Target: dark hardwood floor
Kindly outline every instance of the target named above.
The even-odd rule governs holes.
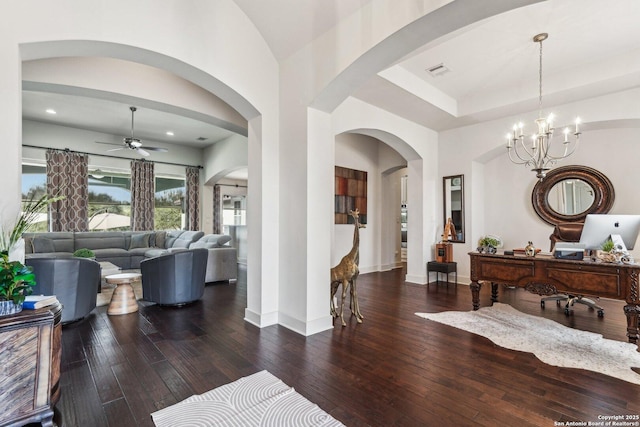
[[[347,426],[554,426],[567,421],[597,422],[599,416],[640,414],[640,386],[591,372],[547,366],[531,355],[497,347],[487,339],[414,316],[416,312],[472,309],[469,286],[437,284],[426,286],[404,283],[402,269],[392,271],[361,275],[358,283],[360,305],[365,322],[358,326],[352,317],[344,328],[337,322],[335,328],[306,338],[278,325],[260,329],[242,320],[246,303],[246,271],[242,271],[238,283],[208,285],[202,300],[183,309],[141,305],[140,312],[121,316],[106,316],[106,307],[97,308],[87,319],[63,328],[62,395],[54,417],[59,426],[153,426],[149,413],[264,369],[269,371]],[[537,295],[500,288],[500,299],[527,313],[544,316],[573,327],[603,334],[607,338],[626,341],[622,301],[600,301],[606,310],[604,319],[582,306],[576,306],[574,316],[568,317],[552,303],[542,310]],[[489,286],[484,286],[481,295],[481,306],[489,305]]]

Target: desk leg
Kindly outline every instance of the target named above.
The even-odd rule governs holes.
[[[478,310],[479,308],[479,295],[482,284],[483,283],[481,283],[477,281],[472,281],[470,285],[472,296],[473,311],[474,310]]]
[[[491,299],[492,303],[494,302],[498,302],[498,285],[497,283],[491,282]]]
[[[640,306],[632,304],[624,305],[624,311],[627,318],[627,331],[628,341],[631,343],[638,344],[639,332],[640,310]]]

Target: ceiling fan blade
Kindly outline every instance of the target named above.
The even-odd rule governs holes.
[[[147,146],[144,146],[144,149],[149,151],[164,152],[168,152],[168,149],[164,148]]]
[[[120,146],[122,146],[122,144],[118,143],[105,142],[101,141],[94,141],[95,143],[107,145]]]
[[[118,151],[123,149],[126,147],[118,147],[120,148],[115,148],[107,150],[107,152],[109,152]]]
[[[150,155],[150,153],[149,153],[143,149],[141,148],[136,148],[135,150],[142,155],[146,157]]]

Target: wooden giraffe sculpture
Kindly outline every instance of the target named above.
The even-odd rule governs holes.
[[[331,291],[330,301],[331,315],[335,318],[339,316],[341,318],[342,326],[346,326],[343,314],[344,302],[346,298],[347,289],[350,287],[350,307],[352,314],[356,317],[357,323],[362,323],[363,317],[360,312],[357,297],[356,280],[359,274],[358,264],[359,260],[359,229],[366,226],[359,223],[359,209],[349,212],[354,220],[354,231],[353,246],[349,253],[342,258],[339,264],[331,269],[331,283],[330,287]],[[334,297],[340,284],[342,287],[342,298],[340,306],[340,312],[338,315],[334,302]]]

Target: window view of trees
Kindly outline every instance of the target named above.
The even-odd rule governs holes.
[[[89,176],[88,212],[90,231],[102,231],[106,230],[117,231],[130,230],[130,176],[124,174],[100,172]],[[159,230],[182,229],[184,224],[183,206],[185,190],[185,180],[181,179],[162,177],[156,177],[155,212],[154,217],[155,229]],[[23,173],[22,198],[23,204],[31,200],[36,200],[46,193],[46,170],[45,166],[23,165]],[[33,231],[48,231],[48,221],[47,212],[43,211],[39,221],[31,227]]]

